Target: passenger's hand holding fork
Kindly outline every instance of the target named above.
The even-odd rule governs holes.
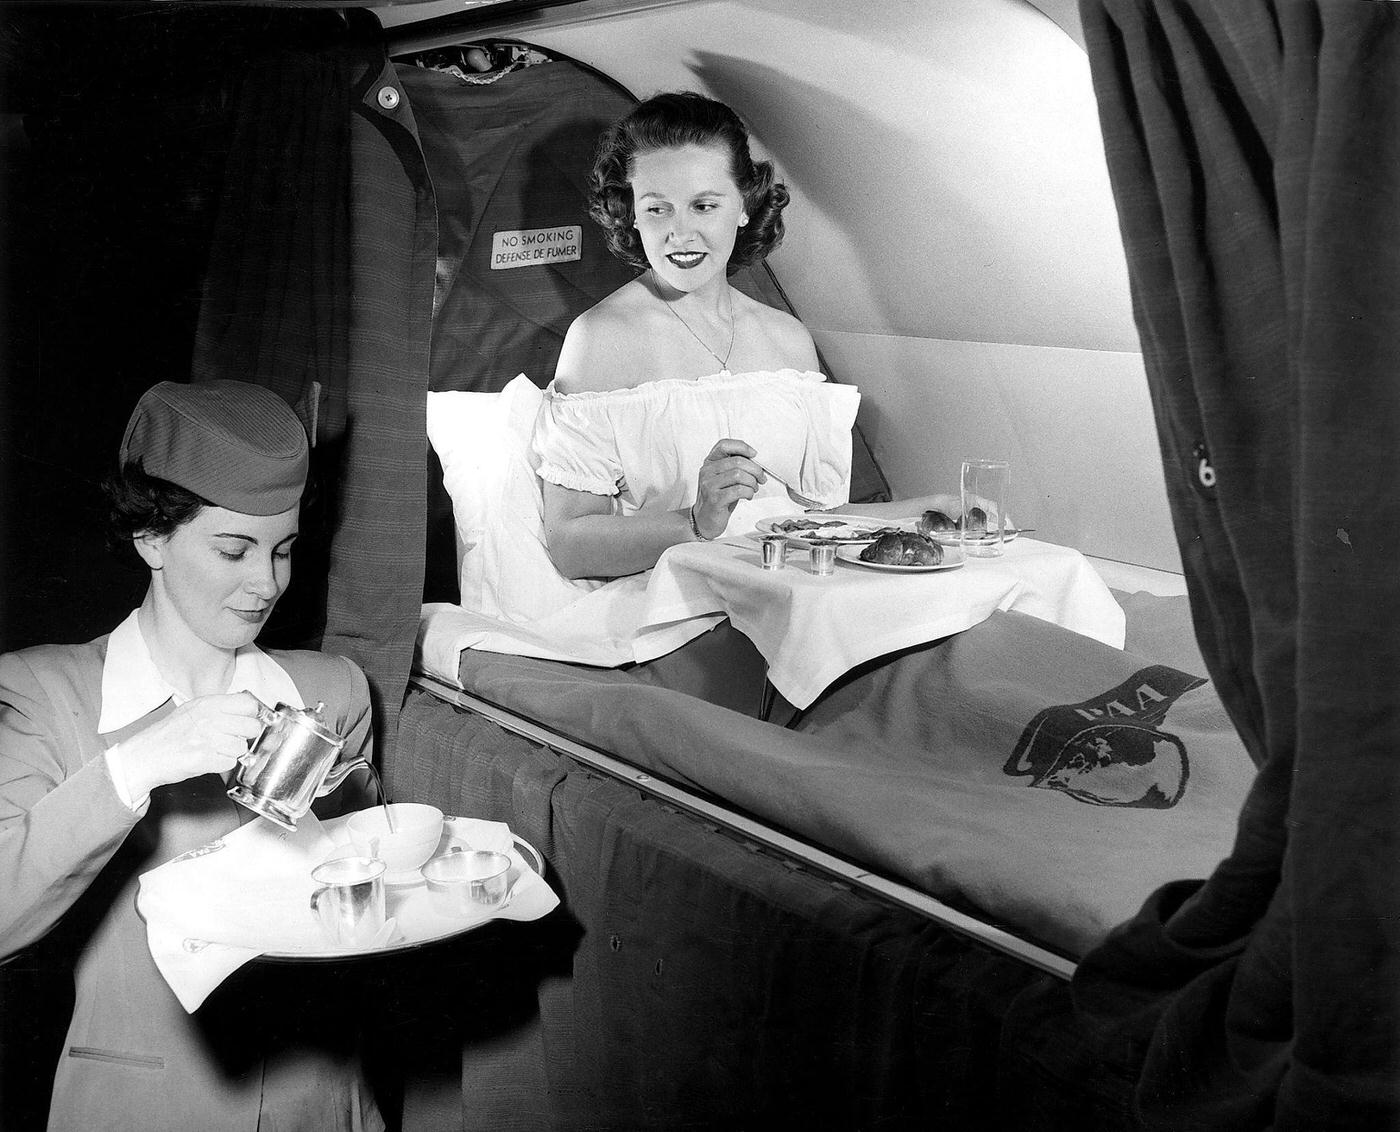
[[[753,498],[759,488],[769,478],[763,468],[755,462],[756,450],[741,440],[724,438],[716,442],[702,464],[698,475],[696,498],[691,513],[695,528],[703,538],[712,539],[722,534],[735,506],[740,500]]]

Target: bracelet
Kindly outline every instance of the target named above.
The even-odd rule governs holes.
[[[694,511],[694,504],[692,504],[688,512],[690,529],[697,540],[704,541],[714,541],[711,537],[704,535],[699,528]]]

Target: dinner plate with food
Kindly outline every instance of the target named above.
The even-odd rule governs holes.
[[[884,534],[912,530],[912,521],[884,522],[864,516],[829,513],[816,513],[773,517],[760,521],[755,528],[760,535],[780,534],[787,535],[790,541],[797,544],[828,543],[836,545],[861,545],[872,542]]]
[[[923,572],[952,569],[962,566],[965,560],[963,552],[957,547],[943,545],[927,535],[909,531],[893,531],[882,535],[872,542],[862,546],[846,545],[836,547],[836,555],[839,560],[874,569],[901,572]]]

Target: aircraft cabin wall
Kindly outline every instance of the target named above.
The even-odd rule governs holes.
[[[692,0],[682,3],[628,5],[602,18],[558,9],[490,28],[593,65],[641,97],[663,89],[700,89],[735,105],[793,193],[786,241],[769,263],[835,374],[862,389],[861,424],[897,496],[955,488],[963,456],[1003,456],[1013,463],[1013,520],[1098,558],[1180,572],[1086,55],[1067,31],[1024,0],[943,0],[939,3],[851,4],[844,0]],[[432,4],[379,10],[385,26],[437,12]]]

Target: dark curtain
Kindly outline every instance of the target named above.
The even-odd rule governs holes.
[[[191,372],[193,381],[232,378],[265,385],[297,407],[313,438],[313,466],[291,587],[280,603],[263,643],[316,647],[325,628],[326,585],[337,482],[347,426],[349,291],[349,85],[352,70],[342,52],[310,48],[274,51],[253,61],[238,84],[231,140],[202,295]]]
[[[317,442],[338,438],[344,433],[350,294],[342,284],[349,278],[348,90],[352,69],[342,51],[289,50],[271,53],[252,63],[239,85],[236,126],[224,172],[225,187],[219,207],[200,316],[193,368],[195,381],[235,375],[274,389],[312,418],[309,402],[319,385]]]
[[[1083,963],[1074,985],[1081,1056],[1134,1067],[1133,1117],[1149,1128],[1379,1129],[1400,1127],[1400,748],[1400,460],[1400,8],[1391,3],[1174,0],[1082,0],[1082,13],[1172,507],[1202,654],[1260,774],[1240,818],[1235,851],[1206,882],[1169,885]]]
[[[374,699],[380,751],[394,736],[416,635],[424,561],[426,409],[436,241],[435,208],[409,105],[384,49],[376,20],[352,12],[338,41],[276,52],[249,68],[238,95],[237,121],[206,278],[193,369],[195,381],[227,376],[267,385],[298,407],[314,438],[312,473],[292,584],[266,637],[278,645],[314,647],[349,656],[365,670]]]

